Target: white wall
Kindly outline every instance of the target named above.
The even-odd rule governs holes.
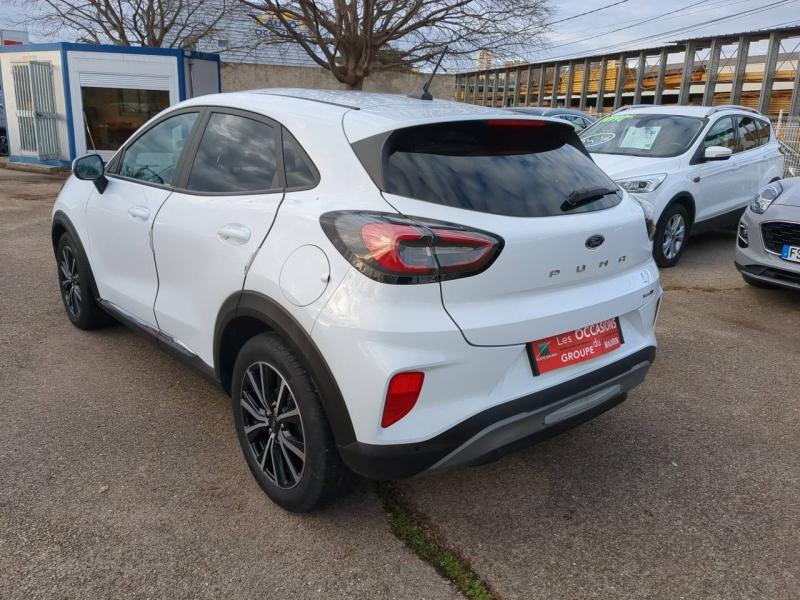
[[[72,116],[75,132],[76,157],[87,153],[81,86],[100,87],[119,89],[144,89],[169,91],[171,105],[180,101],[179,89],[178,64],[175,56],[162,56],[146,54],[130,54],[114,52],[93,52],[67,51],[72,108]],[[113,156],[114,152],[101,151],[97,152],[107,159]]]
[[[60,160],[69,161],[69,147],[66,117],[66,102],[63,78],[61,56],[60,51],[35,51],[33,52],[8,52],[0,53],[0,71],[2,75],[2,86],[5,103],[10,155],[38,159],[37,152],[21,151],[18,123],[16,114],[17,109],[12,71],[12,64],[17,63],[26,63],[32,61],[50,62],[53,67],[52,71],[55,96],[56,108],[58,115],[58,131],[60,154]]]
[[[215,61],[184,57],[186,86],[186,99],[198,96],[218,93],[220,88],[218,63]]]

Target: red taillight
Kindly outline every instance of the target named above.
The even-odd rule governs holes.
[[[424,372],[403,372],[393,376],[389,383],[381,422],[381,426],[385,428],[397,422],[410,412],[418,400],[424,380]]]
[[[425,283],[477,274],[489,266],[502,249],[503,240],[494,235],[448,223],[411,218],[382,213],[368,213],[343,211],[322,215],[321,225],[329,238],[346,259],[365,275],[382,282],[398,284]]]
[[[447,274],[479,271],[494,258],[497,240],[481,233],[437,228],[431,228],[435,236],[434,243],[434,250],[441,272]]]
[[[373,259],[390,272],[401,274],[429,274],[435,272],[436,264],[430,252],[426,232],[410,225],[387,223],[367,223],[361,229],[361,236],[365,246],[369,252],[369,258]]]

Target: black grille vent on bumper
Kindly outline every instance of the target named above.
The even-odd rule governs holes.
[[[784,245],[800,246],[800,223],[774,222],[766,222],[761,225],[762,235],[765,248],[770,251],[780,254]]]

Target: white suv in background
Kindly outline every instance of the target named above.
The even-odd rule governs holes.
[[[52,233],[62,297],[68,318],[82,330],[102,326],[110,315],[153,336],[160,345],[214,378],[231,397],[234,421],[244,455],[256,480],[273,500],[289,510],[306,511],[336,494],[350,470],[375,479],[399,478],[487,460],[593,417],[622,401],[643,378],[655,356],[654,327],[661,291],[643,211],[591,161],[569,123],[453,103],[379,94],[282,89],[204,96],[171,107],[144,125],[105,166],[98,155],[81,157],[54,206]]]
[[[671,267],[679,261],[690,232],[736,224],[743,210],[762,187],[781,178],[784,170],[784,159],[768,118],[750,108],[731,105],[711,107],[638,105],[625,107],[600,120],[579,135],[597,164],[628,192],[653,204],[656,227],[653,252],[659,267]]]

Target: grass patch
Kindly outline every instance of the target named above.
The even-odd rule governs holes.
[[[435,568],[437,572],[451,582],[469,600],[494,600],[498,598],[488,585],[473,571],[468,562],[443,543],[439,536],[435,535],[427,519],[405,503],[395,486],[387,482],[378,482],[377,487],[379,496],[388,515],[392,532],[422,559]]]

